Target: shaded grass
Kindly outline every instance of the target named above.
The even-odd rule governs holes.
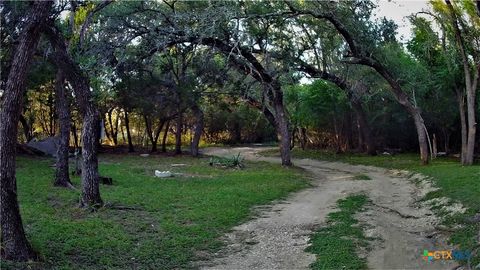
[[[336,154],[329,151],[321,150],[304,150],[296,149],[292,151],[292,156],[296,158],[307,158],[334,161],[339,161],[354,164],[370,165],[392,169],[398,169],[407,170],[420,173],[430,177],[440,190],[427,194],[426,199],[430,199],[438,197],[447,197],[460,202],[469,209],[465,214],[458,214],[451,217],[445,217],[444,225],[451,227],[455,227],[461,226],[461,228],[455,229],[450,238],[452,243],[458,245],[460,249],[467,250],[474,250],[479,244],[476,239],[480,229],[480,224],[468,222],[468,218],[472,216],[476,213],[480,213],[480,166],[478,163],[472,166],[462,166],[457,159],[443,157],[435,159],[427,166],[420,165],[420,160],[418,154],[399,154],[391,156],[383,155],[373,156],[369,156],[362,154]],[[278,155],[278,150],[269,150],[261,153],[265,155]],[[471,265],[476,265],[480,263],[480,257],[478,254],[473,260]],[[445,215],[436,209],[431,209],[440,215]]]
[[[328,214],[326,226],[314,233],[310,241],[310,246],[305,250],[317,255],[317,260],[311,266],[312,269],[367,269],[366,260],[357,254],[358,249],[368,247],[367,238],[364,236],[362,228],[358,226],[358,222],[354,217],[355,214],[361,211],[368,200],[366,195],[361,194],[359,195],[351,195],[344,199],[338,200],[337,205],[340,211]]]
[[[251,207],[284,197],[290,192],[298,190],[308,185],[300,170],[283,168],[278,165],[259,162],[253,163],[245,162],[246,168],[241,170],[214,168],[208,165],[208,158],[172,157],[151,156],[147,158],[130,155],[101,155],[100,160],[100,175],[113,177],[114,186],[101,186],[101,194],[107,206],[94,213],[76,208],[81,192],[52,187],[53,170],[50,166],[55,161],[48,159],[19,157],[17,173],[19,201],[27,236],[42,258],[42,262],[26,264],[2,263],[2,268],[65,269],[156,269],[189,268],[192,260],[203,259],[211,252],[218,250],[222,243],[218,238],[235,225],[245,221],[251,216]],[[152,177],[155,169],[183,173],[178,177],[162,179]],[[72,179],[75,186],[80,187],[79,177]],[[187,164],[180,167],[170,166],[177,163]]]

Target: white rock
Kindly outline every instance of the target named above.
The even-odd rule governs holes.
[[[163,171],[155,170],[155,176],[158,177],[164,178],[169,177],[173,176],[171,175],[173,174],[169,171]]]

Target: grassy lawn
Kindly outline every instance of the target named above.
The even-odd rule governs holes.
[[[311,266],[312,269],[367,269],[367,264],[365,259],[358,256],[357,252],[360,247],[367,248],[368,244],[367,239],[363,233],[362,228],[358,226],[358,221],[353,217],[356,213],[362,211],[364,205],[369,202],[366,195],[361,194],[359,195],[351,195],[344,199],[338,200],[337,205],[339,211],[328,214],[326,226],[315,232],[310,240],[310,245],[306,250],[317,255],[317,260]]]
[[[432,161],[430,165],[426,166],[420,165],[420,160],[418,154],[400,154],[392,156],[381,155],[372,157],[360,154],[335,154],[331,152],[322,150],[305,150],[295,149],[292,153],[293,158],[307,158],[323,160],[338,161],[354,164],[361,164],[396,169],[402,169],[420,173],[432,177],[436,185],[441,190],[427,194],[427,198],[442,197],[448,197],[464,204],[468,209],[467,213],[447,218],[444,223],[449,226],[461,225],[462,229],[455,229],[451,236],[452,243],[458,244],[460,249],[468,250],[472,250],[480,244],[475,240],[480,230],[480,224],[468,222],[467,219],[475,214],[480,212],[480,166],[478,163],[473,166],[461,166],[458,160],[450,158],[438,158]],[[278,150],[270,150],[262,152],[266,156],[278,155]],[[477,255],[472,264],[476,265],[480,263],[480,256]]]
[[[251,207],[284,197],[290,192],[298,190],[308,185],[300,170],[282,168],[278,165],[258,162],[245,164],[245,169],[239,170],[212,167],[208,165],[208,158],[150,156],[145,158],[134,155],[101,155],[100,160],[100,171],[102,175],[112,177],[115,185],[101,187],[101,194],[107,206],[96,212],[90,212],[77,208],[80,192],[52,187],[53,171],[53,159],[19,157],[18,162],[18,191],[21,211],[28,238],[42,257],[42,262],[16,265],[2,263],[2,269],[24,267],[39,269],[156,269],[188,268],[190,262],[208,257],[209,253],[218,249],[222,244],[218,238],[235,225],[245,221],[252,215]],[[167,179],[152,178],[155,169],[177,171],[183,175]],[[75,186],[80,187],[78,176],[73,179]],[[187,164],[179,168],[170,165],[179,163]]]

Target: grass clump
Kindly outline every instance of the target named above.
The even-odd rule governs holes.
[[[354,176],[353,179],[356,180],[372,180],[370,176],[363,174],[358,174]]]
[[[311,266],[312,269],[366,269],[367,266],[365,258],[360,258],[356,251],[360,248],[366,248],[368,245],[367,238],[364,236],[362,228],[358,225],[358,221],[354,217],[355,214],[361,211],[368,202],[368,196],[361,194],[359,195],[351,195],[344,199],[338,200],[337,205],[340,210],[329,214],[327,218],[327,224],[314,233],[310,241],[310,246],[305,250],[317,255],[317,260]]]
[[[231,157],[211,157],[209,162],[210,166],[217,166],[227,168],[238,168],[240,169],[244,167],[244,158],[239,152],[238,155],[235,155]]]

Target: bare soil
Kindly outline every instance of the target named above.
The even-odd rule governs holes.
[[[439,220],[426,204],[418,201],[430,190],[434,188],[429,185],[419,185],[414,183],[410,174],[400,171],[394,171],[368,166],[351,165],[337,162],[330,162],[307,159],[293,159],[294,164],[308,171],[312,177],[312,187],[293,194],[287,200],[276,202],[269,206],[256,209],[258,216],[248,222],[235,227],[231,232],[224,236],[226,247],[214,256],[212,260],[198,263],[197,266],[206,269],[306,269],[317,257],[313,254],[305,252],[310,236],[325,220],[328,213],[335,211],[336,201],[354,193],[364,193],[372,200],[365,212],[359,213],[356,217],[364,228],[365,235],[374,239],[369,250],[359,250],[359,255],[367,258],[369,269],[452,269],[458,266],[454,261],[435,261],[430,264],[422,259],[423,249],[434,250],[453,249],[446,242],[444,237],[435,228]],[[209,148],[204,150],[204,155],[231,156],[240,152],[248,160],[279,163],[280,159],[272,157],[262,157],[256,154],[265,148],[238,147],[234,148]],[[372,180],[353,180],[358,174],[368,175]]]

